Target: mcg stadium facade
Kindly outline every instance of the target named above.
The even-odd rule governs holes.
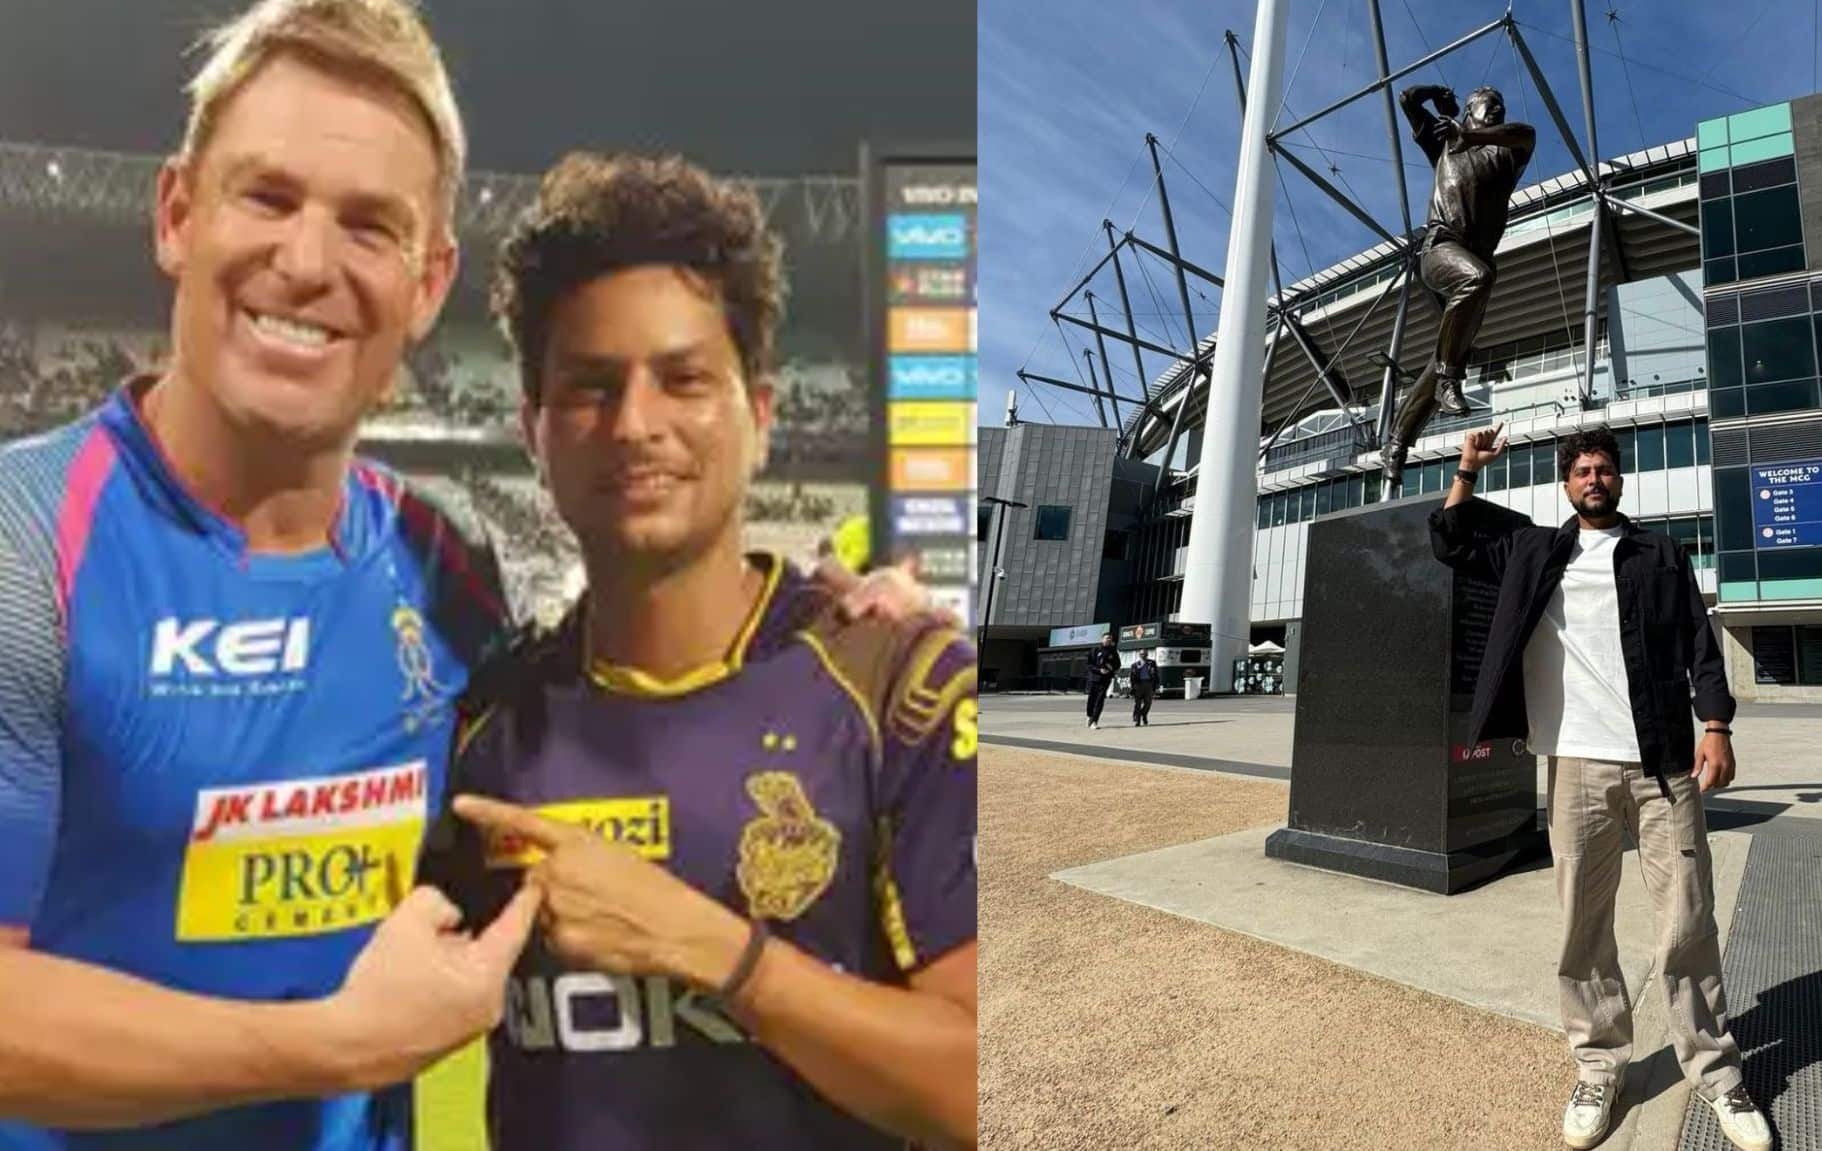
[[[1601,162],[1608,195],[1651,214],[1600,206],[1579,170],[1519,189],[1498,255],[1498,280],[1469,373],[1470,417],[1433,419],[1411,451],[1401,499],[1439,502],[1452,476],[1463,428],[1503,420],[1512,446],[1481,482],[1481,496],[1552,525],[1571,515],[1554,470],[1557,438],[1596,423],[1613,427],[1624,453],[1624,512],[1686,545],[1725,642],[1730,678],[1739,699],[1822,699],[1822,395],[1818,394],[1818,338],[1822,336],[1822,94],[1700,123],[1696,136]],[[1179,365],[1151,383],[1152,411],[1130,412],[1121,430],[1026,424],[982,430],[980,491],[1030,506],[982,510],[979,528],[983,583],[997,547],[1000,572],[983,651],[983,678],[992,685],[1066,674],[1097,631],[1175,620],[1180,610],[1208,381]],[[1294,691],[1305,597],[1304,552],[1310,522],[1379,498],[1378,456],[1370,437],[1395,308],[1386,299],[1400,256],[1388,242],[1287,287],[1273,307],[1296,318],[1334,379],[1361,402],[1337,406],[1308,356],[1293,348],[1267,356],[1252,554],[1251,639],[1285,646],[1282,683]],[[1400,358],[1406,370],[1421,366],[1440,312],[1422,291],[1413,291]],[[1585,347],[1582,308],[1592,220],[1604,212],[1596,346]],[[1157,474],[1179,410],[1189,469]],[[1233,669],[1207,668],[1211,686],[1226,688]],[[1580,394],[1588,355],[1594,356],[1592,393]],[[1181,649],[1171,656],[1190,669],[1199,650]]]

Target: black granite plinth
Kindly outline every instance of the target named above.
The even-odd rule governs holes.
[[[1459,575],[1433,558],[1426,518],[1441,502],[1433,496],[1363,507],[1313,522],[1306,545],[1303,623],[1288,826],[1268,837],[1267,856],[1443,893],[1462,891],[1548,849],[1536,812],[1536,760],[1518,739],[1468,746],[1465,741],[1473,690],[1497,595],[1496,586]]]

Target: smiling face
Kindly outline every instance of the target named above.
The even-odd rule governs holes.
[[[673,265],[641,265],[599,276],[564,294],[551,311],[538,401],[527,400],[523,410],[525,431],[559,511],[592,558],[646,570],[673,570],[719,547],[739,547],[742,505],[751,476],[762,459],[773,405],[770,386],[747,380],[718,290],[701,277]]]
[[[455,254],[439,212],[439,156],[430,127],[405,94],[282,54],[263,65],[226,103],[204,149],[184,164],[172,163],[160,173],[156,219],[158,264],[176,282],[174,375],[206,395],[231,426],[272,431],[306,444],[350,444],[360,418],[392,385],[408,343],[427,333],[454,278]]]

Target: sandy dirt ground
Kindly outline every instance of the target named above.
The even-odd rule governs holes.
[[[1288,792],[1284,784],[985,746],[980,755],[980,1092],[983,1148],[1237,1148],[1506,1151],[1560,1148],[1560,1115],[1574,1076],[1561,1035],[1243,936],[1074,888],[1046,877],[1060,869],[1283,821]]]

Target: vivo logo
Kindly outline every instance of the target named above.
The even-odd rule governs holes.
[[[960,214],[909,214],[892,216],[888,222],[888,257],[901,259],[962,259],[968,255],[966,219]]]
[[[208,619],[185,622],[172,618],[160,619],[155,626],[150,671],[154,677],[169,676],[180,669],[191,676],[247,676],[303,671],[308,663],[309,619],[303,617],[244,621],[223,626],[219,620]]]

